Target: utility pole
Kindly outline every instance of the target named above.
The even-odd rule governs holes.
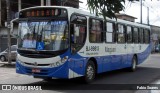
[[[142,0],[140,0],[140,22],[142,25]]]
[[[8,39],[8,63],[11,64],[11,58],[10,60],[11,56],[11,43],[10,30],[10,26],[11,28],[10,23],[11,19],[10,18],[10,1],[8,0],[6,0],[7,14],[7,25]]]
[[[149,26],[149,7],[147,7],[147,22]]]
[[[1,21],[2,23],[1,19],[2,21],[1,17],[1,13],[2,15],[1,11],[2,7],[1,4],[1,0],[0,1],[0,26],[2,26]]]
[[[21,9],[21,0],[18,0],[18,11],[22,10]]]

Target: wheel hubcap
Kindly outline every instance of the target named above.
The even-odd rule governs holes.
[[[87,75],[88,79],[92,79],[94,74],[94,70],[92,66],[88,66],[87,71]]]

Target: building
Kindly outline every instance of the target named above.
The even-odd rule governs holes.
[[[156,49],[160,43],[160,27],[158,26],[151,25],[151,38],[153,43],[152,48],[152,52],[156,52]],[[159,50],[160,50],[160,49],[159,48]]]
[[[115,13],[117,14],[115,14],[117,18],[129,21],[134,22],[136,21],[134,20],[138,18],[125,14]]]
[[[77,8],[79,8],[79,5],[80,1],[78,0],[9,0],[10,2],[10,15],[11,19],[9,20],[16,19],[14,18],[18,17],[18,11],[24,8],[38,6],[50,6],[54,5],[59,6],[67,6]],[[8,44],[8,40],[7,37],[8,39],[7,28],[5,27],[5,23],[7,19],[6,4],[6,0],[0,0],[0,52],[7,48]],[[17,35],[17,26],[18,28],[17,24],[14,28],[14,32],[11,32],[11,45],[17,44],[16,43],[17,41],[15,37],[14,36],[16,33]]]

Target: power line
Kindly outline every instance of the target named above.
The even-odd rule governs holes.
[[[156,9],[151,6],[145,2],[143,2],[143,7],[147,7],[145,8],[149,7],[150,9],[149,13],[150,12],[151,12],[157,16],[159,16],[159,14],[157,10],[157,7]],[[137,3],[136,1],[135,4],[139,5],[138,1]],[[156,11],[155,12],[155,10],[156,10]]]

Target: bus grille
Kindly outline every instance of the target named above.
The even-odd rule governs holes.
[[[36,64],[36,65],[33,63],[29,63],[23,62],[27,65],[34,66],[50,66],[50,64]]]

